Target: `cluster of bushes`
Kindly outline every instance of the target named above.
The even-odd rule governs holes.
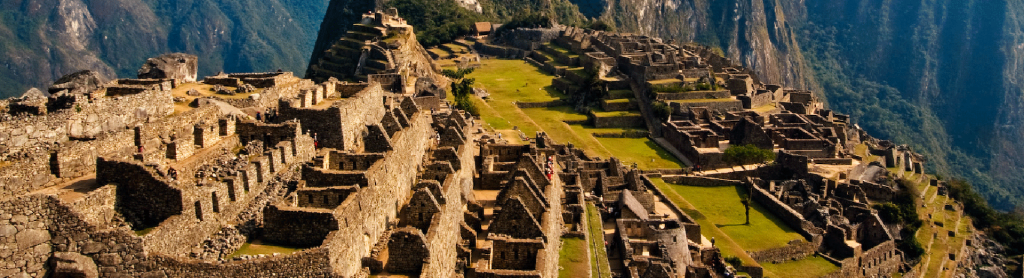
[[[751,144],[746,145],[735,145],[729,147],[724,151],[722,161],[735,165],[743,165],[761,163],[773,161],[775,160],[775,154],[772,150],[762,149]]]
[[[657,101],[652,103],[652,111],[657,117],[663,121],[667,121],[672,112],[670,106],[666,103],[661,101]]]
[[[454,1],[401,0],[386,1],[386,6],[396,8],[400,14],[406,19],[408,23],[414,26],[418,41],[425,47],[435,46],[453,41],[459,37],[468,35],[473,32],[475,22],[488,20],[481,15],[461,7]]]
[[[511,20],[504,24],[495,31],[496,34],[502,34],[518,28],[549,28],[553,26],[553,21],[550,17],[543,13],[535,12],[527,12],[514,16]]]
[[[899,183],[901,189],[893,199],[889,202],[876,204],[872,206],[878,213],[881,219],[887,223],[899,223],[903,225],[903,229],[900,232],[902,236],[902,240],[897,243],[897,247],[904,252],[908,260],[918,259],[925,251],[915,235],[918,229],[922,226],[923,222],[918,215],[916,207],[920,204],[916,202],[918,193],[915,186],[910,182],[902,179]]]

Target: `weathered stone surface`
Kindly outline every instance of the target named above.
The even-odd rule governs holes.
[[[0,225],[0,237],[5,237],[13,235],[17,233],[17,229],[15,226],[11,225]]]
[[[18,243],[18,248],[24,250],[46,242],[50,240],[50,236],[49,232],[45,230],[34,229],[30,229],[18,233],[15,237]]]
[[[153,58],[148,59],[144,65],[138,70],[138,78],[143,79],[157,79],[168,78],[175,79],[176,83],[197,82],[198,60],[197,56],[183,53],[169,53]]]
[[[89,70],[84,70],[66,75],[56,81],[48,90],[52,94],[63,90],[67,90],[73,94],[85,94],[90,93],[100,88],[106,81],[99,73]]]
[[[54,254],[49,263],[52,270],[52,278],[93,278],[98,277],[97,267],[93,260],[80,254],[67,252],[59,252]]]

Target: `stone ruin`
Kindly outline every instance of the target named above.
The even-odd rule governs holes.
[[[737,186],[805,237],[784,247],[748,253],[759,262],[779,262],[818,254],[839,266],[843,277],[885,276],[907,267],[897,246],[901,229],[883,221],[868,204],[892,199],[897,190],[890,176],[921,176],[925,159],[909,148],[871,138],[847,117],[825,109],[812,93],[760,84],[756,76],[705,48],[667,44],[656,38],[569,28],[535,35],[584,56],[554,58],[597,72],[611,88],[640,88],[639,100],[630,103],[643,111],[653,101],[672,102],[672,114],[662,121],[643,116],[653,135],[663,138],[687,159],[713,168],[722,164],[724,147],[748,144],[778,152],[776,163],[769,166],[697,176],[678,170],[645,171],[624,165],[619,159],[591,157],[571,144],[558,144],[542,133],[520,145],[497,143],[471,116],[444,103],[444,80],[416,42],[410,27],[393,11],[369,13],[303,80],[288,72],[236,73],[196,78],[194,55],[171,54],[148,60],[135,79],[102,80],[86,71],[67,76],[45,92],[35,90],[18,99],[3,102],[0,139],[0,270],[2,277],[271,277],[363,277],[393,275],[428,277],[556,277],[563,237],[591,240],[589,222],[611,223],[615,232],[605,238],[609,258],[622,261],[621,275],[632,277],[719,277],[738,270],[760,278],[764,271],[758,266],[729,266],[718,248],[707,242],[694,218],[673,204],[651,179],[705,186]],[[289,254],[238,255],[254,244],[293,248]],[[675,87],[714,83],[715,90],[673,91]],[[860,165],[861,155],[881,157],[879,161]],[[565,81],[583,78],[563,70]],[[863,155],[854,151],[860,144],[868,147]],[[531,48],[551,47],[527,41]]]

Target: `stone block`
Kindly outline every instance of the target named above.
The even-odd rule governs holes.
[[[50,240],[50,236],[49,232],[45,230],[33,229],[29,229],[21,232],[16,235],[16,239],[18,246],[20,250],[24,250],[46,242]]]

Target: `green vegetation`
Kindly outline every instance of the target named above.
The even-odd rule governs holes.
[[[821,277],[839,270],[839,267],[820,256],[815,255],[798,261],[791,261],[779,264],[767,263],[761,265],[766,272],[774,273],[777,275],[785,275],[777,277],[806,278],[812,278]]]
[[[559,278],[586,278],[587,269],[589,266],[590,258],[587,258],[587,243],[584,239],[568,237],[562,239],[562,247],[559,252],[560,256],[559,261]]]
[[[663,121],[667,121],[672,113],[671,107],[666,103],[661,101],[657,101],[652,103],[652,110],[655,115],[656,116]]]
[[[385,3],[386,6],[396,8],[401,16],[411,25],[415,28],[417,40],[425,47],[429,47],[452,42],[458,37],[472,34],[475,22],[486,21],[485,17],[461,7],[454,1],[399,0],[393,0]]]
[[[954,180],[949,183],[950,197],[960,201],[964,206],[964,212],[972,217],[974,220],[975,227],[986,232],[991,237],[1008,247],[1008,255],[1017,255],[1024,254],[1024,216],[1019,212],[1006,213],[997,211],[988,205],[983,197],[975,191],[968,182],[961,180]]]
[[[465,78],[458,82],[453,82],[451,85],[452,94],[454,98],[453,100],[455,107],[466,111],[473,115],[480,115],[479,109],[476,106],[475,102],[472,101],[470,96],[473,90],[472,87],[476,80],[472,78]]]
[[[272,254],[276,253],[285,254],[290,254],[302,250],[302,248],[284,246],[280,246],[265,244],[258,240],[247,242],[232,254],[227,257],[232,258],[244,255],[249,255]]]
[[[683,164],[655,143],[646,138],[596,138],[593,133],[617,133],[646,131],[641,129],[627,128],[600,129],[574,123],[587,121],[587,116],[578,112],[570,106],[562,106],[520,109],[513,102],[547,102],[556,101],[566,97],[549,86],[554,77],[542,72],[536,67],[522,60],[489,59],[483,61],[483,66],[465,76],[476,80],[475,85],[489,91],[490,99],[484,102],[478,98],[471,98],[478,109],[483,120],[496,130],[508,130],[516,127],[525,134],[532,137],[537,131],[545,131],[550,137],[558,142],[571,143],[593,155],[603,157],[616,156],[628,165],[635,163],[645,169],[672,168],[680,168]],[[565,121],[574,122],[571,126]]]
[[[738,146],[729,146],[724,152],[722,160],[727,163],[730,163],[734,165],[745,165],[762,163],[774,161],[775,157],[775,153],[771,150],[762,149],[750,144],[746,145]]]
[[[589,243],[591,251],[591,261],[592,277],[599,278],[611,278],[611,273],[607,253],[604,246],[604,238],[603,225],[599,211],[594,204],[587,202],[587,208],[588,230],[590,239]]]
[[[443,69],[441,73],[443,75],[452,79],[463,79],[465,76],[474,72],[475,68],[465,68],[463,69]]]
[[[669,200],[692,217],[702,228],[702,236],[708,239],[715,238],[717,247],[722,251],[723,256],[734,256],[739,258],[744,265],[759,265],[756,261],[747,254],[743,247],[735,242],[722,230],[690,203],[678,192],[673,188],[677,185],[670,185],[659,178],[650,178],[654,185],[664,192]]]
[[[746,251],[756,251],[785,246],[790,241],[803,238],[802,236],[766,209],[756,202],[751,202],[750,223],[745,225],[745,213],[742,201],[747,195],[745,187],[739,186],[706,187],[670,184],[665,185],[676,192],[710,221],[716,227],[725,233]]]

